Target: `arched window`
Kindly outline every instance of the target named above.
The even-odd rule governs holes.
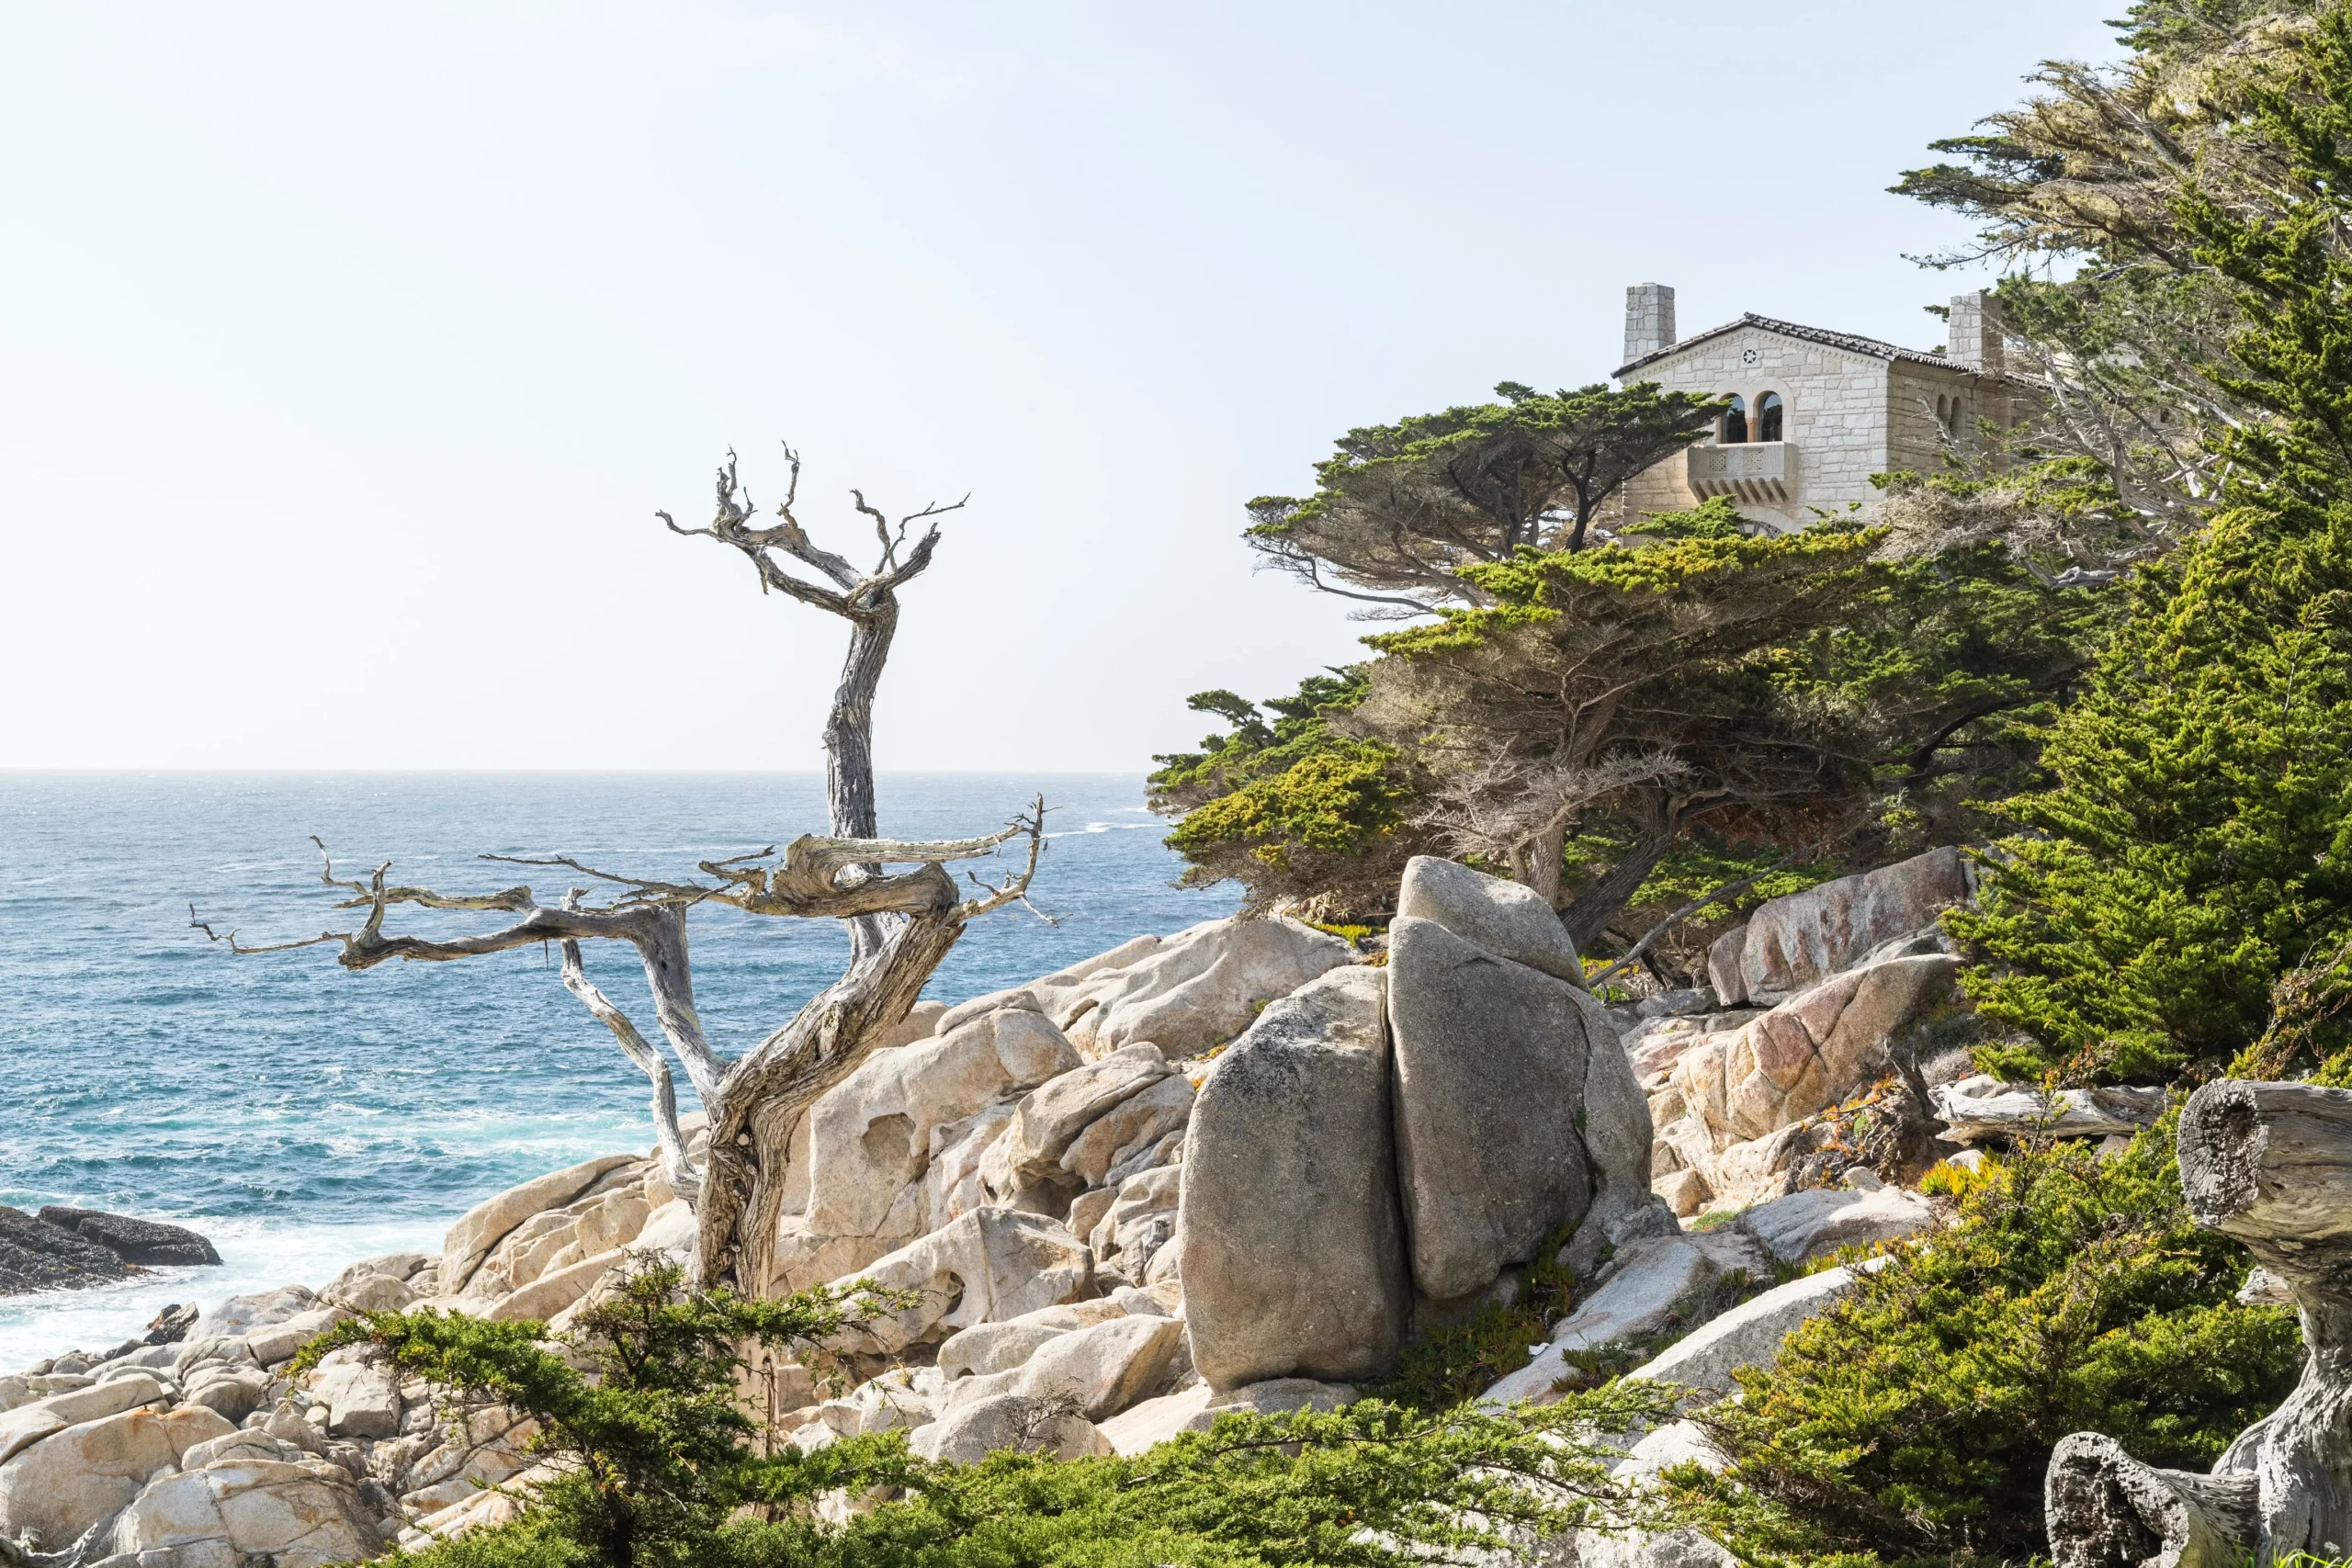
[[[1784,439],[1784,413],[1782,400],[1777,393],[1768,391],[1762,394],[1758,402],[1757,439],[1760,442],[1779,442]]]
[[[1721,443],[1726,445],[1746,443],[1749,440],[1747,405],[1743,397],[1733,395],[1728,409],[1722,417],[1719,437]]]
[[[1940,394],[1936,397],[1935,407],[1935,418],[1939,427],[1948,432],[1951,427],[1951,417],[1948,399]]]

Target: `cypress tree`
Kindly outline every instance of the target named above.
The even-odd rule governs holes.
[[[2233,285],[2245,322],[2231,347],[2243,371],[2227,384],[2265,417],[2211,437],[2225,467],[2221,507],[2200,535],[2134,583],[2129,615],[2075,705],[2056,719],[2041,759],[2052,784],[2004,807],[2019,830],[1989,857],[1983,909],[1951,922],[1983,962],[1966,982],[1984,1015],[2018,1032],[2011,1042],[1979,1053],[1985,1065],[2013,1076],[2057,1067],[2074,1078],[2149,1082],[2216,1071],[2262,1031],[2272,986],[2285,974],[2324,959],[2352,927],[2352,273],[2338,238],[2352,210],[2352,14],[2340,5],[2321,15],[2291,73],[2251,90],[2244,133],[2273,159],[2300,198],[2269,219],[2193,189],[2177,206],[2199,261]]]

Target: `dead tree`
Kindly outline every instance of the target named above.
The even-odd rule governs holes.
[[[1044,800],[997,833],[953,841],[899,842],[876,837],[871,739],[872,703],[898,619],[897,589],[927,568],[938,536],[936,521],[908,548],[908,526],[957,507],[928,507],[892,525],[854,491],[857,510],[876,521],[881,564],[866,574],[812,544],[793,513],[799,462],[787,447],[793,479],[776,528],[754,528],[731,453],[718,479],[718,514],[709,528],[672,530],[715,536],[747,554],[763,583],[849,620],[851,649],[824,731],[832,833],[699,865],[703,879],[672,882],[606,873],[568,856],[481,858],[572,872],[589,882],[547,902],[526,885],[473,896],[389,883],[389,862],[364,881],[338,877],[329,859],[322,880],[350,896],[336,907],[368,911],[358,927],[288,942],[248,945],[190,914],[193,925],[242,955],[336,943],[342,966],[363,971],[388,961],[449,962],[553,942],[561,947],[561,979],[649,1077],[661,1156],[673,1187],[692,1203],[697,1219],[695,1282],[760,1294],[767,1285],[792,1130],[805,1109],[848,1076],[900,1022],[970,919],[1026,897],[1044,842]],[[695,1002],[685,920],[698,905],[719,905],[759,915],[842,919],[853,934],[852,958],[842,976],[809,999],[791,1020],[730,1060],[705,1036]],[[582,942],[622,941],[636,952],[649,985],[658,1032],[707,1112],[707,1148],[698,1169],[689,1161],[669,1059],[587,976]],[[500,928],[448,940],[386,932],[387,913],[398,905],[516,916]],[[945,865],[993,853],[1012,840],[1026,839],[1020,870],[964,896]],[[810,565],[837,586],[831,590],[794,578],[775,552]]]
[[[801,461],[787,445],[787,491],[776,509],[781,524],[764,528],[751,525],[756,508],[739,480],[733,451],[717,473],[715,519],[706,528],[682,528],[666,510],[656,513],[674,534],[711,536],[738,548],[757,570],[763,592],[778,592],[841,617],[850,625],[850,642],[821,738],[826,754],[830,832],[839,838],[874,838],[879,833],[871,744],[874,697],[894,637],[899,612],[896,592],[928,568],[940,534],[937,518],[966,504],[931,505],[899,519],[895,526],[855,489],[850,491],[857,512],[872,520],[881,551],[874,571],[861,573],[842,557],[815,546],[794,513]],[[880,942],[883,922],[876,917],[858,917],[850,922],[854,946],[862,957]],[[779,554],[821,574],[832,586],[812,582],[788,570]],[[907,532],[914,520],[930,524],[910,547]]]
[[[2352,1091],[2293,1083],[2222,1080],[2197,1090],[2183,1111],[2177,1140],[2183,1190],[2197,1223],[2235,1237],[2290,1292],[2308,1349],[2301,1382],[2280,1408],[2240,1435],[2208,1475],[2165,1470],[2136,1462],[2110,1438],[2075,1434],[2057,1445],[2045,1480],[2046,1523],[2058,1568],[2220,1568],[2226,1563],[2278,1562],[2301,1554],[2335,1561],[2352,1553]]]

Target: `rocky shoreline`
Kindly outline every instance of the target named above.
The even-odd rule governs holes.
[[[1625,1003],[1593,996],[1556,920],[1524,889],[1439,860],[1412,863],[1389,938],[1363,947],[1284,918],[1224,920],[1132,942],[1032,984],[951,1007],[931,1004],[800,1121],[768,1291],[868,1278],[912,1292],[912,1305],[845,1332],[809,1365],[774,1360],[774,1438],[811,1449],[847,1435],[901,1429],[924,1457],[970,1461],[997,1448],[1134,1453],[1226,1410],[1329,1407],[1394,1371],[1408,1335],[1516,1296],[1544,1238],[1574,1228],[1562,1258],[1579,1281],[1573,1306],[1485,1400],[1551,1401],[1602,1353],[1707,1400],[1851,1286],[1849,1269],[1818,1267],[1842,1247],[1890,1242],[1938,1223],[1939,1201],[1885,1180],[1840,1141],[1839,1110],[1941,1002],[1954,966],[1934,929],[1940,908],[1968,895],[1955,855],[1944,852],[1768,904],[1718,948],[1714,986]],[[324,1284],[243,1296],[109,1353],[64,1355],[0,1381],[0,1531],[69,1568],[316,1568],[503,1520],[543,1470],[529,1422],[494,1406],[454,1410],[353,1347],[298,1380],[290,1363],[307,1340],[355,1313],[423,1305],[561,1328],[632,1258],[690,1257],[695,1220],[654,1155],[614,1154],[538,1178],[481,1202],[449,1227],[440,1251],[371,1258]],[[46,1212],[35,1223],[94,1247],[165,1245],[103,1217]],[[1689,1422],[1644,1438],[1624,1463],[1652,1469],[1703,1451]],[[1945,1071],[1935,1094],[1991,1116],[1996,1100]],[[2107,1131],[2134,1108],[2105,1106],[2082,1126]]]

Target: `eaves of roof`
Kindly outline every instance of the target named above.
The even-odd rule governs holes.
[[[1907,348],[1880,340],[1768,318],[1746,312],[1738,320],[1685,338],[1627,363],[1611,374],[1618,378],[1657,361],[1741,328],[1751,327],[1891,362],[1901,360],[1971,374],[1979,373],[1941,355]]]

